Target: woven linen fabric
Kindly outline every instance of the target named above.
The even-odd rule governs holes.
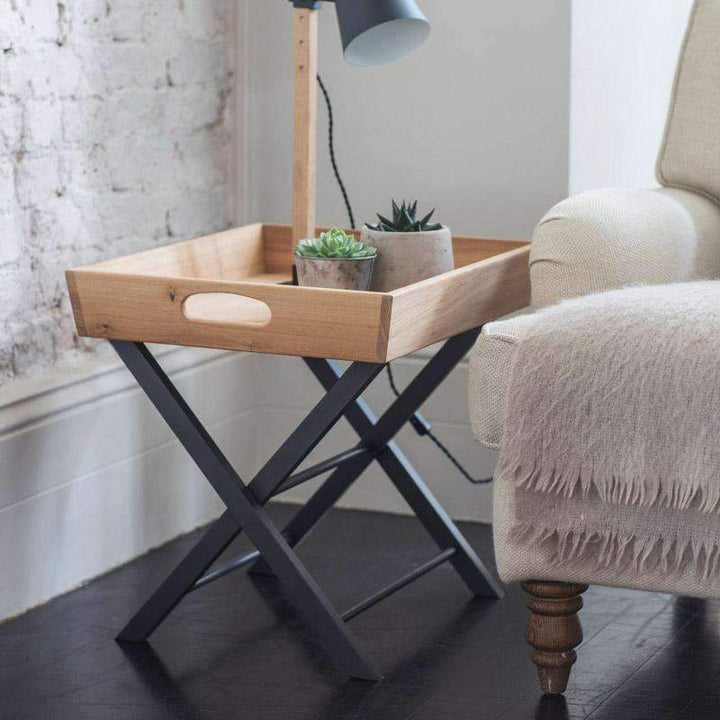
[[[695,0],[678,65],[663,145],[657,162],[657,175],[661,185],[688,189],[720,202],[720,42],[720,0]]]
[[[503,420],[503,401],[506,391],[512,358],[519,338],[523,333],[523,328],[534,321],[534,315],[524,315],[500,322],[490,323],[484,327],[470,355],[469,368],[469,414],[474,435],[482,444],[491,449],[496,450],[501,448]]]
[[[531,253],[532,298],[536,309],[554,304],[563,299],[620,287],[624,285],[677,282],[720,277],[720,207],[700,196],[681,190],[604,190],[586,193],[563,202],[550,211],[535,233]],[[534,321],[532,315],[489,324],[483,330],[471,354],[469,400],[472,428],[478,440],[492,449],[499,449],[502,443],[503,409],[508,374],[515,347],[523,332]]]
[[[515,348],[506,397],[504,447],[496,476],[496,550],[503,579],[555,579],[615,583],[694,594],[716,594],[720,582],[720,280],[657,286],[626,288],[567,301],[539,313]]]
[[[550,306],[564,299],[638,283],[657,284],[716,277],[720,274],[720,207],[696,194],[676,189],[604,189],[587,192],[570,198],[556,205],[541,221],[534,232],[530,255],[531,299],[534,310]]]

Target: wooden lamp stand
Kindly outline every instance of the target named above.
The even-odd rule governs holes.
[[[317,8],[294,7],[294,42],[295,48],[294,71],[294,121],[292,234],[294,244],[303,239],[314,237],[316,222],[316,166],[317,144],[317,85],[318,25]]]

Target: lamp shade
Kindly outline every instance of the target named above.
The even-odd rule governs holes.
[[[373,66],[391,62],[404,56],[420,45],[428,38],[431,28],[430,23],[415,0],[335,0],[345,58],[351,64],[361,66]]]

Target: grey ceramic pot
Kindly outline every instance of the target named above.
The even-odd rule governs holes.
[[[386,292],[453,270],[454,264],[451,231],[444,226],[439,230],[430,232],[412,233],[391,233],[376,231],[364,226],[361,232],[361,241],[377,249],[377,257],[371,283],[371,290]]]
[[[312,258],[295,256],[299,285],[305,286],[353,290],[369,290],[375,257],[352,259]]]

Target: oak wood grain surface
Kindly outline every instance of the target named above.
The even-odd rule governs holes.
[[[524,307],[529,302],[528,244],[524,242],[464,237],[453,238],[457,269],[389,293],[363,292],[291,286],[294,237],[290,226],[254,224],[67,271],[67,279],[78,331],[82,336],[375,362],[386,362]]]
[[[313,237],[315,230],[316,195],[317,133],[317,84],[316,80],[318,61],[318,14],[316,10],[296,8],[294,14],[294,33],[295,51],[294,70],[295,74],[294,93],[293,195],[293,236],[296,242],[302,239]]]

